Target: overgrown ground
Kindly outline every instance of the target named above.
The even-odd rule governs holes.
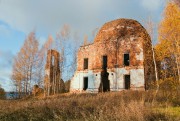
[[[0,100],[0,120],[5,121],[29,121],[27,120],[36,121],[44,121],[49,120],[56,121],[62,121],[66,120],[70,121],[73,120],[77,121],[81,120],[94,121],[112,121],[116,120],[125,121],[157,121],[163,120],[174,121],[180,121],[180,99],[178,98],[180,93],[176,92],[170,95],[165,93],[158,93],[157,97],[153,101],[153,92],[124,91],[122,92],[117,92],[94,94],[66,94],[58,95],[51,97],[43,99],[32,98],[28,99],[14,100]]]

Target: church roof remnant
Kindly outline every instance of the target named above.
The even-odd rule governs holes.
[[[129,36],[134,35],[141,37],[145,38],[143,39],[148,39],[148,40],[150,39],[149,36],[145,36],[147,35],[147,33],[145,29],[138,21],[131,19],[126,19],[122,18],[124,19],[119,19],[108,22],[103,25],[99,31],[94,41],[94,42],[98,42],[102,41],[118,39],[120,37],[125,37]]]

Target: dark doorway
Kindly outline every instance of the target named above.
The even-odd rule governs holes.
[[[88,69],[88,58],[84,58],[84,69]]]
[[[130,75],[125,75],[124,77],[125,85],[125,89],[130,89]]]
[[[125,66],[129,66],[129,62],[130,62],[129,58],[129,54],[124,54],[124,64]]]
[[[86,90],[88,87],[88,77],[84,77],[84,85],[83,90]]]
[[[107,67],[107,56],[103,56],[103,69],[106,69]]]
[[[99,92],[105,92],[110,91],[110,81],[108,79],[109,73],[107,71],[107,63],[108,59],[107,56],[103,56],[102,61],[102,69],[103,69],[101,73],[101,81],[99,89]]]
[[[110,91],[110,83],[108,79],[109,74],[106,70],[104,73],[103,71],[101,75],[102,77],[101,76],[102,82],[102,87],[103,85],[102,91],[105,92]]]

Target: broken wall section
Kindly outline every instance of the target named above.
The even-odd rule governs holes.
[[[59,65],[60,55],[58,51],[54,50],[50,49],[52,50],[48,50],[47,54],[47,58],[45,67],[45,71],[44,86],[44,91],[45,89],[44,93],[46,97],[47,96],[59,93],[62,91],[62,82],[60,73],[60,69]]]

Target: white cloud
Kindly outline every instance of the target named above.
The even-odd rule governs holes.
[[[42,36],[38,38],[40,48],[45,42],[46,40],[47,42],[47,38],[43,36]]]
[[[79,24],[91,18],[92,19],[94,19],[89,16],[91,14],[95,16],[99,4],[102,3],[102,0],[98,0],[100,1],[98,2],[95,0],[90,0],[92,1],[86,0],[82,0],[84,1],[78,0],[77,1],[71,0],[60,1],[58,0],[51,1],[45,0],[30,0],[32,1],[26,0],[20,0],[16,1],[12,0],[2,0],[0,4],[0,19],[4,21],[14,28],[23,32],[27,33],[30,31],[35,28],[48,31],[53,32],[57,31],[62,25],[62,24],[69,23],[74,23]]]
[[[11,80],[10,79],[5,77],[6,78],[3,77],[2,79],[0,76],[0,84],[3,89],[5,89],[6,92],[12,91],[13,84]]]
[[[161,4],[160,0],[126,0],[128,1],[122,0],[54,0],[52,1],[46,0],[2,0],[0,4],[0,20],[1,20],[9,24],[13,29],[28,33],[35,28],[38,31],[44,31],[47,33],[55,33],[58,29],[64,25],[62,24],[68,24],[76,30],[80,30],[84,34],[89,33],[96,28],[101,26],[105,22],[114,19],[118,16],[119,17],[128,18],[141,19],[142,16],[146,16],[146,9],[156,11]]]
[[[141,0],[141,4],[144,8],[150,10],[148,11],[153,11],[157,10],[160,6],[162,6],[164,0]]]
[[[14,55],[13,56],[12,52],[8,51],[0,51],[0,67],[1,69],[5,67],[11,67]],[[3,71],[3,70],[2,69],[2,71]]]
[[[7,36],[11,34],[9,33],[11,33],[7,27],[8,26],[2,25],[0,25],[0,31],[1,35],[5,36],[3,35]]]
[[[9,84],[11,82],[10,80],[12,67],[13,55],[10,51],[0,51],[0,86],[1,84],[3,88],[7,91],[11,90],[10,89]]]

